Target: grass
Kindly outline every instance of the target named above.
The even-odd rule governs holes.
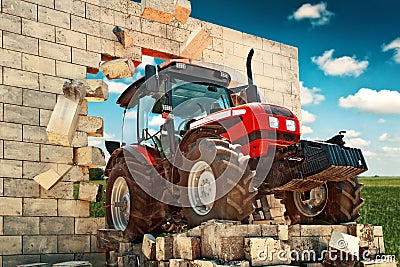
[[[105,207],[104,209],[105,201],[105,193],[103,193],[102,196],[102,198],[100,202],[91,202],[90,205],[90,217],[105,217]],[[105,190],[106,184],[106,180],[92,180],[91,183],[100,184],[104,185],[103,186],[103,190]],[[77,200],[78,198],[79,188],[79,184],[75,184],[74,187],[74,199]]]
[[[360,209],[361,217],[358,223],[378,225],[383,225],[385,246],[385,253],[388,255],[395,255],[396,259],[400,259],[400,178],[384,177],[378,178],[361,178],[359,179],[365,186],[361,194],[365,201],[364,206]]]

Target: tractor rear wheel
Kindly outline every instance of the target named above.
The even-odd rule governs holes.
[[[207,138],[203,138],[198,140],[190,146],[186,154],[186,158],[192,162],[187,170],[178,170],[180,177],[179,185],[187,188],[187,194],[186,199],[190,203],[190,207],[183,207],[182,214],[187,220],[189,226],[196,226],[210,219],[217,219],[247,221],[249,216],[254,209],[252,204],[257,193],[256,189],[250,190],[249,186],[254,174],[250,169],[248,165],[248,158],[241,153],[241,147],[238,145],[231,145],[228,141],[217,139]],[[231,187],[228,193],[223,192],[227,187]],[[210,154],[214,154],[215,158],[210,158]]]
[[[141,242],[143,235],[147,233],[157,233],[161,231],[161,226],[164,221],[166,212],[166,205],[146,194],[133,178],[132,174],[140,176],[147,176],[146,166],[133,162],[129,162],[130,167],[134,166],[136,170],[130,170],[127,165],[124,158],[119,158],[113,167],[107,180],[106,193],[106,217],[107,223],[110,229],[122,230],[126,241],[135,242]],[[148,180],[148,177],[140,177]]]
[[[338,182],[329,182],[322,186],[303,193],[297,192],[287,192],[284,201],[286,208],[286,214],[291,219],[291,223],[295,224],[299,223],[304,224],[335,224],[355,221],[360,217],[359,210],[364,203],[360,193],[364,185],[359,183],[357,178],[350,179]]]

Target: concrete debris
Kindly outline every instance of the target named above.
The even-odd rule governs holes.
[[[50,143],[58,145],[67,146],[71,146],[74,135],[77,128],[79,116],[82,104],[78,100],[74,101],[63,96],[59,96],[58,100],[52,113],[48,124],[46,130],[47,136]]]
[[[103,185],[99,184],[90,183],[84,182],[80,182],[79,189],[78,199],[81,200],[93,202],[97,202],[101,201],[103,189]]]
[[[208,32],[201,27],[197,27],[191,34],[188,38],[186,42],[183,44],[180,51],[180,55],[185,58],[192,59],[200,59],[203,51],[212,41],[212,38]]]
[[[73,80],[71,81],[66,81],[63,86],[63,92],[65,97],[75,102],[79,102],[80,105],[84,99],[86,95],[87,87],[82,81],[77,80]]]
[[[72,168],[72,165],[69,169],[61,175],[54,170],[52,169],[47,170],[47,171],[40,174],[34,177],[33,180],[39,184],[45,189],[47,190],[51,190]]]
[[[141,3],[141,17],[160,22],[166,24],[170,24],[174,16],[175,9],[174,0],[166,0],[162,1],[156,0],[142,0]]]
[[[85,166],[91,168],[96,168],[101,167],[106,165],[106,164],[103,151],[100,148],[96,147],[90,146],[88,147],[74,148],[74,164],[75,164],[79,166]]]
[[[117,26],[115,26],[113,30],[113,32],[116,36],[118,40],[122,45],[125,49],[126,49],[132,46],[133,44],[133,38],[125,31],[119,27]]]
[[[99,102],[106,101],[108,98],[109,94],[108,85],[102,80],[86,80],[87,88],[86,96],[85,99],[90,102]]]
[[[175,8],[174,10],[175,18],[179,21],[184,24],[186,24],[191,12],[191,4],[189,0],[175,0],[174,2]]]
[[[142,248],[142,252],[147,259],[150,260],[155,260],[156,258],[156,241],[155,237],[150,234],[145,234],[143,238]]]
[[[106,62],[101,65],[101,69],[103,73],[109,80],[126,78],[130,78],[135,73],[136,69],[133,62],[130,58],[124,58],[122,59],[117,59]]]

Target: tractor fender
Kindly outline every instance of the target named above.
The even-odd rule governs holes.
[[[155,153],[154,152],[147,148],[139,145],[128,145],[130,146],[125,146],[121,148],[116,149],[111,155],[110,158],[107,163],[105,171],[105,176],[108,176],[116,162],[118,158],[133,158],[137,161],[143,164],[150,165],[156,165],[156,161],[153,155]]]

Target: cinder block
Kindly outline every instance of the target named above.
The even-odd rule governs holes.
[[[281,44],[277,42],[266,39],[263,39],[263,50],[266,51],[270,52],[274,54],[280,54],[281,52]]]
[[[78,131],[80,131],[88,133],[88,136],[95,137],[103,137],[104,127],[104,123],[103,118],[99,117],[89,116],[80,116],[77,128]]]
[[[78,80],[74,80],[70,81],[66,81],[63,85],[63,93],[66,98],[72,101],[77,102],[80,104],[82,103],[86,95],[87,90],[86,86],[82,81]]]
[[[126,49],[132,46],[133,44],[133,39],[129,34],[128,32],[124,30],[117,26],[113,29],[113,32],[116,36],[119,42],[120,42],[124,49]]]
[[[40,255],[40,261],[42,262],[46,262],[52,265],[53,264],[60,263],[58,262],[70,261],[74,260],[74,254],[44,254]]]
[[[176,0],[174,1],[175,7],[174,11],[175,15],[175,18],[182,23],[185,24],[190,15],[191,11],[191,4],[189,0]]]
[[[102,195],[103,190],[102,192],[103,187],[101,184],[97,184],[84,182],[80,182],[78,199],[86,201],[94,202],[98,202],[101,201]]]
[[[70,262],[65,262],[53,264],[52,266],[57,267],[92,267],[92,264],[88,261],[68,261]]]
[[[347,224],[348,228],[349,234],[353,236],[358,237],[360,242],[359,245],[361,247],[369,247],[373,245],[374,241],[374,226],[369,224],[362,225],[360,224]]]
[[[78,32],[85,33],[90,33],[91,36],[101,37],[100,24],[98,21],[91,20],[76,16],[71,15],[71,29]]]
[[[53,26],[38,22],[30,20],[24,19],[22,19],[22,34],[28,36],[38,38],[44,40],[51,41],[55,42],[55,27]]]
[[[39,161],[39,145],[37,144],[20,142],[12,141],[4,141],[4,158],[11,159],[25,160],[34,161]]]
[[[101,218],[75,218],[75,234],[97,234],[97,230],[99,229],[103,229],[105,226],[105,218],[103,217]]]
[[[196,267],[216,267],[218,266],[216,262],[212,260],[194,260],[193,262],[192,260],[192,265]]]
[[[46,58],[40,57],[33,55],[24,54],[22,58],[22,69],[27,71],[51,75],[55,75],[55,60],[50,59]]]
[[[48,42],[43,40],[39,40],[39,55],[42,56],[58,60],[70,62],[71,60],[71,47],[65,46],[66,45],[57,44],[52,42]],[[55,79],[59,79],[61,78],[51,77],[51,78]],[[61,85],[57,87],[58,88],[62,86]],[[52,88],[54,90],[57,88]]]
[[[195,237],[182,237],[178,235],[176,235],[175,237],[174,235],[173,252],[174,258],[179,258],[189,260],[194,260],[200,257],[201,253],[201,246],[200,239]]]
[[[220,240],[220,246],[221,247],[217,248],[218,254],[218,259],[223,262],[237,261],[240,260],[244,259],[244,238],[242,237],[221,237]]]
[[[289,255],[290,255],[290,247],[283,242],[279,240],[275,240],[271,238],[245,238],[245,258],[250,261],[251,266],[275,265],[282,264],[290,264],[291,262]],[[275,251],[275,254],[270,252]]]
[[[17,178],[21,178],[22,176],[22,161],[18,161],[10,160],[0,159],[0,164],[2,168],[0,168],[0,177],[6,177]]]
[[[9,15],[4,13],[1,13],[0,16],[0,30],[4,30],[15,33],[20,34],[21,32],[21,21],[22,21],[21,17]]]
[[[70,164],[72,163],[73,155],[73,148],[71,147],[58,146],[41,144],[40,146],[41,152],[41,161],[43,162],[62,163],[66,164]]]
[[[14,105],[4,104],[4,121],[18,123],[32,125],[38,125],[39,123],[39,109],[35,108],[19,106]]]
[[[135,72],[135,68],[133,63],[131,59],[116,59],[118,60],[113,60],[105,63],[101,65],[101,69],[104,75],[110,80],[116,79],[127,78],[132,77],[132,76]]]
[[[38,40],[35,38],[25,36],[4,31],[3,34],[3,48],[9,49],[26,53],[37,55],[38,53]]]
[[[68,1],[56,0],[55,3],[55,9],[68,13],[84,17],[85,15],[85,3],[81,1],[74,0],[72,1]],[[51,7],[53,6],[48,6]]]
[[[310,262],[315,261],[322,256],[325,254],[322,254],[322,250],[327,248],[325,244],[319,243],[322,241],[320,237],[291,237],[289,241],[290,248],[293,253],[293,260],[300,262]]]
[[[70,14],[52,9],[44,7],[39,6],[38,9],[38,21],[47,24],[69,29],[70,27]]]
[[[46,133],[46,128],[44,127],[32,126],[28,125],[24,125],[23,128],[23,140],[24,142],[43,143],[47,143],[48,141],[48,139]]]
[[[3,255],[9,255],[22,254],[22,237],[20,236],[0,236],[0,254]]]
[[[14,68],[21,69],[22,65],[21,62],[22,57],[22,53],[4,49],[0,49],[0,55],[2,59],[2,66]]]
[[[23,201],[23,216],[57,216],[57,200],[53,199],[33,199],[25,198]]]
[[[29,106],[38,108],[49,109],[53,109],[56,103],[56,94],[54,94],[46,92],[42,92],[34,90],[25,90],[24,88],[23,93],[23,100],[24,106]]]
[[[156,242],[156,259],[159,261],[167,261],[173,258],[173,237],[157,237]]]
[[[266,76],[273,78],[279,79],[283,79],[282,70],[282,68],[278,66],[274,66],[269,64],[263,64],[263,74]],[[272,53],[271,55],[271,61],[272,59]]]
[[[74,218],[70,217],[40,217],[39,220],[39,225],[40,235],[73,235],[74,233]]]
[[[71,144],[74,147],[84,147],[88,146],[88,134],[84,132],[82,132],[76,131]]]
[[[170,259],[169,262],[169,267],[187,267],[189,266],[189,262],[188,260],[180,259]]]
[[[78,101],[73,101],[63,96],[59,96],[59,98],[55,107],[52,114],[46,130],[48,138],[50,143],[57,144],[67,146],[71,145],[72,140],[74,135],[77,128],[81,106]]]
[[[260,224],[261,230],[261,236],[266,237],[277,237],[278,235],[278,225]]]
[[[85,181],[89,181],[89,169],[88,167],[74,166],[73,166],[71,170],[65,174],[64,178],[61,180],[66,181],[76,182]]]
[[[47,190],[41,186],[40,191],[40,196],[41,198],[62,199],[74,199],[74,187],[73,183],[69,182],[58,182],[58,183],[54,185],[51,189]]]
[[[74,151],[74,163],[80,166],[86,166],[92,168],[100,167],[105,166],[105,163],[104,154],[100,148],[96,147],[83,147],[81,148],[75,148]]]
[[[90,102],[99,102],[104,101],[108,99],[109,90],[108,89],[108,85],[102,80],[86,80],[85,84],[86,83],[88,87],[88,89],[86,93],[86,100]]]
[[[53,163],[33,162],[29,162],[25,161],[23,165],[23,172],[22,177],[25,178],[30,178],[30,179],[39,174],[48,170],[52,168],[55,170],[57,170],[57,164]]]
[[[150,234],[145,234],[143,238],[142,248],[142,252],[145,257],[149,260],[155,260],[156,256],[156,239]]]
[[[15,197],[39,197],[40,193],[39,194],[40,189],[38,184],[31,180],[22,179],[18,179],[12,178],[13,179],[4,178],[4,190],[3,194],[4,196]]]
[[[86,77],[86,67],[81,65],[73,64],[65,62],[57,61],[56,64],[56,75],[63,78],[76,79],[85,79]]]
[[[73,200],[67,200],[59,199],[58,202],[58,216],[75,217],[89,217],[89,202],[85,201]]]
[[[328,225],[301,225],[301,236],[307,237],[308,236],[317,236],[315,237],[324,236],[330,236],[332,232],[332,226]]]
[[[24,236],[23,239],[23,254],[40,254],[57,253],[57,236],[51,236],[48,235],[44,236]]]
[[[5,85],[27,88],[38,90],[39,88],[38,78],[38,74],[21,70],[11,69],[7,68],[3,68],[3,81]]]
[[[151,0],[145,0],[141,2],[141,17],[157,21],[162,23],[169,24],[170,24],[174,15],[175,10],[174,9],[174,0],[161,1]]]
[[[6,235],[12,236],[19,235],[38,235],[39,233],[39,217],[4,217],[3,219],[3,223],[4,227],[3,234]]]
[[[58,238],[58,252],[61,253],[79,253],[90,252],[90,236],[88,235],[59,235]]]
[[[43,267],[47,267],[50,265],[47,263],[29,263],[27,264],[18,265],[15,267],[41,267],[39,266]]]
[[[101,53],[102,52],[101,45],[102,39],[101,39],[98,37],[88,35],[87,38],[87,50],[90,51]],[[112,51],[114,48],[113,46]],[[110,42],[112,42],[111,40]]]
[[[126,255],[118,257],[117,261],[118,267],[121,266],[127,266],[138,267],[138,255]]]
[[[39,87],[41,91],[58,94],[63,94],[62,88],[63,84],[67,81],[67,79],[40,74],[39,75]],[[65,58],[66,62],[71,60],[64,56],[72,54],[69,47],[66,51],[64,50],[65,46],[60,45],[47,42],[43,41],[39,41],[40,45],[39,47],[40,55],[47,57],[56,58],[52,53],[56,54],[60,57]]]
[[[89,67],[98,68],[100,64],[101,60],[101,54],[84,50],[73,48],[72,49],[72,63],[83,65]]]
[[[17,2],[10,0],[3,0],[2,7],[2,12],[8,13],[9,14],[18,16],[26,18],[33,20],[37,20],[37,6],[31,3],[30,3],[23,1],[17,1]]]
[[[199,28],[195,29],[188,38],[188,39],[182,46],[180,51],[180,55],[187,58],[192,59],[198,59],[201,55],[202,51],[212,42],[212,38],[209,33],[204,30],[203,28],[199,27]]]
[[[15,87],[8,86],[4,85],[0,85],[0,101],[4,103],[14,104],[17,105],[22,105],[22,89]],[[1,109],[1,117],[0,115],[1,118],[3,113]],[[0,70],[0,74],[2,74],[2,73]],[[0,68],[1,70],[3,69],[1,68]]]
[[[2,122],[0,122],[0,137],[1,139],[18,141],[22,141],[22,125],[18,124]]]

